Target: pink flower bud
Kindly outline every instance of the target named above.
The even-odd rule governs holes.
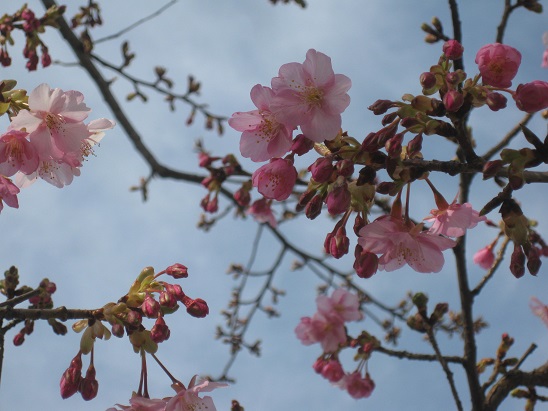
[[[301,156],[305,154],[311,150],[314,146],[315,142],[307,138],[302,134],[298,134],[295,138],[290,149],[290,151],[291,151],[300,156]]]
[[[99,385],[96,379],[96,372],[92,363],[90,365],[86,373],[86,376],[82,379],[80,379],[80,383],[78,389],[82,397],[86,401],[91,400],[97,396]]]
[[[448,59],[453,60],[457,60],[462,58],[463,53],[464,49],[462,45],[457,41],[452,39],[444,43],[443,48],[443,52]]]
[[[342,382],[343,388],[346,389],[350,396],[356,399],[365,398],[369,397],[376,386],[367,374],[365,378],[362,377],[360,373],[356,371],[354,373],[345,375]]]
[[[361,246],[357,245],[355,252],[355,261],[353,267],[357,274],[361,278],[369,278],[377,272],[378,268],[378,257],[377,255],[367,251],[363,251]]]
[[[13,343],[16,346],[21,346],[23,343],[25,339],[25,335],[23,332],[19,332],[14,336]]]
[[[518,85],[516,91],[513,95],[517,108],[528,113],[533,113],[548,108],[548,82],[544,81],[536,80],[529,83]]]
[[[521,62],[521,53],[514,48],[504,44],[496,43],[483,46],[477,53],[475,61],[478,65],[479,70],[482,76],[483,83],[495,87],[507,88],[511,86],[511,81],[517,73]]]
[[[459,110],[464,102],[464,98],[462,94],[456,90],[450,90],[443,96],[443,102],[445,107],[447,111],[451,112],[455,112]]]
[[[141,310],[142,310],[144,315],[149,318],[156,318],[158,315],[161,309],[160,303],[153,298],[152,296],[148,295],[147,295],[144,300],[141,306]]]
[[[188,268],[180,263],[177,263],[170,266],[166,269],[166,273],[174,278],[178,279],[181,278],[187,278],[188,276]]]
[[[313,180],[319,183],[323,183],[329,181],[335,169],[330,158],[322,157],[316,160],[313,164],[308,167],[308,170],[311,172]]]
[[[193,300],[189,299],[182,302],[187,308],[187,313],[194,317],[198,318],[202,318],[206,317],[209,313],[209,309],[207,303],[202,299],[198,298]],[[187,298],[189,297],[184,296]]]
[[[327,361],[321,357],[317,359],[313,365],[313,369],[314,369],[316,373],[320,374],[324,366],[326,365]]]
[[[436,84],[436,78],[434,74],[430,72],[425,72],[421,74],[420,79],[420,83],[423,88],[427,90],[434,87]]]
[[[112,334],[116,337],[121,338],[124,336],[124,326],[120,324],[117,323],[112,325],[111,330]]]
[[[540,259],[540,253],[538,248],[534,246],[531,246],[527,255],[527,267],[531,275],[535,275],[538,273],[541,266],[542,262]]]
[[[173,295],[166,291],[162,291],[160,294],[159,301],[160,305],[171,309],[175,307],[177,304],[177,299]]]
[[[343,177],[338,177],[337,181],[332,184],[332,189],[328,194],[325,200],[328,210],[331,215],[336,215],[341,214],[347,211],[350,205],[351,201],[351,195],[348,189],[347,181]]]
[[[325,252],[331,255],[337,259],[348,253],[349,245],[349,238],[347,237],[345,228],[346,227],[342,226],[335,229],[334,232],[328,234],[325,239],[324,246]]]
[[[250,204],[251,200],[251,196],[249,192],[250,191],[243,188],[239,188],[234,194],[234,198],[237,203],[242,207],[246,207]]]
[[[160,343],[170,338],[170,331],[164,320],[162,316],[157,318],[154,326],[152,327],[150,336],[153,341],[157,343]]]
[[[378,100],[372,105],[367,108],[372,111],[375,115],[384,114],[389,108],[393,107],[393,102],[389,100]]]
[[[491,110],[493,111],[497,111],[506,107],[507,103],[507,99],[503,94],[496,92],[491,92],[487,94],[487,96],[486,103]]]
[[[70,367],[65,370],[60,381],[60,392],[63,399],[68,398],[73,395],[77,392],[79,387],[81,376],[81,369],[80,369]]]
[[[127,314],[126,321],[127,323],[130,327],[135,328],[139,327],[142,321],[142,317],[140,313],[131,309]]]
[[[511,256],[510,267],[511,272],[516,278],[520,278],[524,275],[525,271],[525,255],[523,251],[521,246],[517,244],[514,244],[514,250]]]
[[[338,174],[345,177],[349,177],[353,174],[354,170],[354,164],[351,160],[347,159],[343,159],[343,160],[338,161],[335,166],[336,169]]]
[[[321,212],[323,204],[323,199],[321,195],[315,195],[307,204],[305,208],[305,214],[307,218],[312,220],[314,219],[321,214]]]

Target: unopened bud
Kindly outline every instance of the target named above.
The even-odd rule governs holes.
[[[150,336],[152,340],[156,343],[160,343],[170,338],[170,331],[164,320],[162,316],[159,316],[156,321],[150,332]]]
[[[170,266],[166,269],[166,273],[174,278],[178,279],[181,278],[187,278],[188,276],[188,268],[180,263],[177,263]]]
[[[521,246],[517,244],[514,244],[514,250],[511,257],[510,266],[510,271],[516,278],[520,278],[524,275],[525,271],[525,255],[522,250]]]
[[[209,309],[207,303],[202,299],[198,298],[193,300],[187,297],[183,303],[186,307],[189,314],[194,317],[199,318],[203,318],[209,314]]]
[[[79,387],[81,376],[81,369],[79,369],[70,367],[65,370],[60,381],[60,389],[61,397],[64,399],[68,398],[73,395],[77,392]]]
[[[88,369],[84,378],[80,380],[79,388],[78,389],[82,397],[86,401],[91,400],[97,396],[99,386],[98,382],[96,378],[96,372],[92,363]]]
[[[305,208],[305,213],[307,217],[307,218],[312,220],[314,219],[321,214],[321,212],[323,204],[323,199],[321,195],[315,195],[308,203]]]
[[[384,114],[390,108],[394,106],[394,102],[393,102],[389,100],[378,100],[375,102],[370,106],[367,108],[370,110],[376,115]]]
[[[534,246],[531,246],[527,254],[527,267],[531,275],[535,275],[538,273],[541,266],[542,262],[540,259],[540,253],[538,248]]]

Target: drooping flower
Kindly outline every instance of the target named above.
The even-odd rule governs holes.
[[[485,216],[480,216],[478,211],[474,210],[470,203],[458,204],[455,200],[444,209],[435,209],[431,210],[431,215],[423,220],[428,221],[434,221],[428,232],[432,234],[439,234],[451,237],[460,237],[464,235],[467,229],[474,228],[479,222],[487,220]]]
[[[348,106],[350,102],[350,98],[347,93],[351,86],[351,79],[341,74],[335,74],[332,67],[330,58],[324,54],[310,48],[303,64],[294,62],[285,64],[280,67],[278,77],[272,78],[272,86],[275,96],[270,107],[272,111],[281,122],[290,126],[300,126],[301,130],[306,137],[316,142],[335,139],[342,125],[341,114]]]
[[[362,312],[360,311],[359,300],[358,296],[342,288],[337,288],[330,297],[323,295],[318,296],[316,300],[318,311],[326,317],[329,318],[333,318],[337,321],[344,322],[360,320],[363,316]]]
[[[494,263],[495,257],[493,250],[493,243],[476,252],[473,258],[474,263],[478,265],[484,269],[490,269]]]
[[[350,374],[346,374],[342,379],[339,384],[341,388],[346,390],[350,395],[352,397],[356,399],[365,398],[369,397],[375,388],[375,384],[371,378],[367,375],[363,378],[360,372],[356,371]]]
[[[528,113],[533,113],[548,108],[548,82],[539,80],[536,80],[529,83],[521,84],[517,87],[513,97],[516,103],[517,108]]]
[[[274,199],[280,201],[287,199],[291,194],[297,178],[297,172],[292,161],[280,158],[274,158],[269,163],[262,166],[253,173],[252,178],[253,186],[258,188],[259,193],[269,199]]]
[[[240,143],[240,150],[242,155],[256,162],[260,162],[268,160],[275,157],[281,157],[289,150],[292,144],[292,136],[293,128],[281,123],[272,112],[270,107],[274,94],[271,88],[256,84],[251,91],[251,99],[258,109],[247,112],[235,112],[228,121],[229,125],[236,130],[242,132]]]
[[[38,167],[39,159],[36,151],[34,147],[27,138],[29,133],[17,130],[9,130],[0,137],[0,174],[10,177],[19,171],[25,174],[32,174]]]
[[[530,301],[530,307],[533,313],[539,317],[545,324],[548,328],[548,305],[544,304],[538,299],[536,297],[532,297]]]
[[[216,408],[211,397],[207,396],[200,398],[199,395],[200,392],[209,392],[217,388],[221,388],[229,385],[224,383],[211,382],[206,380],[197,385],[196,384],[197,376],[193,376],[187,389],[178,384],[173,384],[172,386],[177,393],[166,402],[165,411],[216,411]]]
[[[521,53],[513,47],[504,44],[494,43],[481,47],[476,56],[475,62],[477,63],[484,84],[496,87],[506,88],[511,86],[511,82],[517,73],[521,62]]]
[[[130,400],[130,406],[126,406],[118,404],[115,405],[120,408],[118,409],[113,407],[106,410],[107,411],[118,411],[122,410],[127,411],[164,411],[167,403],[167,399],[151,399],[136,395],[132,395],[134,396]]]
[[[428,273],[441,271],[444,263],[443,251],[456,245],[455,241],[422,230],[422,224],[415,225],[411,222],[405,222],[401,219],[390,216],[382,216],[360,229],[358,241],[363,250],[376,254],[382,254],[378,261],[378,269],[388,271],[393,271],[407,264],[417,272]]]
[[[1,175],[0,176],[0,213],[3,208],[3,203],[11,207],[15,208],[19,208],[18,202],[17,195],[20,191],[16,185],[11,182],[11,180]]]
[[[295,329],[295,333],[304,345],[310,345],[314,343],[320,343],[324,352],[337,352],[338,346],[346,341],[346,333],[343,322],[335,317],[329,318],[317,311],[312,317],[303,317]]]
[[[268,200],[264,198],[254,201],[248,209],[246,213],[253,216],[256,221],[260,223],[268,223],[271,227],[276,228],[277,222],[275,217],[271,208],[271,200]]]
[[[338,360],[334,359],[330,359],[324,363],[320,371],[320,374],[329,381],[333,383],[340,381],[344,376],[344,371],[341,364]]]

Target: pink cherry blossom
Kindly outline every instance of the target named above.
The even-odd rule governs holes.
[[[376,254],[382,254],[378,262],[378,269],[388,271],[393,271],[401,267],[406,263],[417,272],[428,273],[441,271],[444,263],[443,251],[456,245],[455,241],[422,230],[422,224],[416,226],[410,222],[405,223],[400,219],[390,216],[382,216],[360,229],[358,241],[363,250]]]
[[[320,374],[329,381],[333,383],[340,381],[344,376],[344,371],[341,364],[338,360],[330,359],[324,363],[320,371]]]
[[[451,40],[446,41],[443,46],[443,52],[446,57],[451,60],[457,60],[461,58],[463,54],[464,50],[463,46],[456,40],[451,39]]]
[[[321,313],[317,312],[311,317],[303,317],[295,329],[295,333],[304,345],[310,345],[319,342],[321,345],[324,352],[334,352],[338,350],[339,344],[346,342],[346,332],[343,323],[334,317],[328,318]]]
[[[342,121],[341,114],[348,106],[350,102],[350,98],[347,93],[351,86],[351,79],[341,74],[334,74],[330,58],[324,54],[310,48],[303,64],[294,62],[285,64],[280,67],[278,77],[272,78],[272,86],[275,96],[270,107],[272,111],[281,122],[290,126],[300,126],[301,130],[306,137],[316,142],[321,142],[334,139],[340,131]]]
[[[38,167],[39,159],[36,151],[34,147],[27,138],[29,133],[17,130],[9,130],[0,137],[0,174],[7,176],[11,176],[20,171],[25,174],[32,174]]]
[[[433,226],[427,231],[432,234],[439,234],[451,237],[459,237],[464,235],[467,229],[474,228],[479,222],[487,220],[485,216],[479,216],[479,212],[473,209],[471,203],[457,204],[455,199],[445,210],[437,209],[431,210],[431,216],[424,219],[427,221],[433,221]]]
[[[360,309],[359,300],[358,296],[342,288],[337,288],[330,297],[323,295],[317,296],[316,301],[318,311],[326,317],[334,319],[336,321],[343,322],[360,320],[364,317]]]
[[[11,182],[11,180],[1,175],[0,176],[0,213],[3,208],[3,203],[11,207],[15,208],[19,208],[17,196],[20,190],[16,185]]]
[[[200,398],[199,395],[200,392],[209,392],[217,388],[225,387],[229,384],[212,382],[206,380],[197,385],[196,384],[197,376],[194,376],[186,389],[178,384],[173,384],[172,386],[177,392],[177,394],[168,400],[164,411],[216,411],[216,408],[211,397],[207,396]]]
[[[29,139],[36,149],[41,159],[47,160],[51,159],[60,160],[67,154],[75,154],[80,152],[83,140],[89,136],[88,128],[83,122],[87,117],[90,110],[83,101],[84,97],[80,92],[72,90],[65,92],[58,88],[52,89],[46,84],[41,84],[29,94],[29,110],[22,110],[12,120],[10,129],[25,129],[29,134]]]
[[[341,388],[346,390],[350,395],[352,397],[356,399],[365,398],[369,397],[375,388],[375,384],[371,378],[367,374],[366,377],[362,377],[361,373],[356,371],[350,374],[346,374],[342,379],[339,384]]]
[[[104,130],[113,128],[115,124],[112,120],[104,119],[92,120],[86,127],[87,131],[86,137],[81,142],[81,146],[79,152],[67,153],[59,160],[42,158],[39,163],[36,171],[27,175],[20,172],[15,175],[16,184],[20,187],[26,187],[32,184],[39,178],[59,188],[71,184],[74,177],[80,175],[80,168],[86,158],[93,153],[93,147],[98,144],[104,135]]]
[[[291,194],[297,178],[297,172],[292,161],[286,159],[274,158],[269,163],[264,165],[255,171],[252,176],[252,180],[253,186],[258,188],[259,193],[269,199],[274,199],[280,201],[287,199]]]
[[[127,411],[164,411],[167,403],[167,399],[151,399],[136,395],[132,395],[134,396],[130,399],[130,406],[123,406],[125,405],[116,404],[119,409],[113,407],[106,410],[107,411],[118,411],[122,410]]]
[[[247,213],[253,216],[256,221],[260,223],[267,223],[274,228],[278,225],[275,217],[271,208],[271,200],[267,200],[265,197],[261,199],[257,200],[248,208]]]
[[[517,108],[528,113],[533,113],[548,108],[548,82],[539,80],[536,80],[529,83],[518,85],[514,94],[513,95]]]
[[[521,62],[521,53],[513,47],[503,44],[496,43],[492,44],[488,44],[480,48],[476,56],[475,62],[477,63],[484,84],[496,87],[506,88],[511,86],[511,81],[517,73]]]
[[[235,112],[228,121],[229,125],[236,130],[243,132],[240,141],[240,150],[242,155],[256,162],[260,162],[268,160],[274,157],[281,157],[289,150],[292,144],[292,136],[293,128],[279,122],[277,118],[271,111],[270,106],[275,93],[269,88],[258,84],[251,89],[251,99],[258,109],[253,111],[245,112]]]
[[[494,262],[495,258],[493,251],[493,245],[491,244],[477,251],[473,258],[474,263],[478,265],[482,268],[487,270],[491,268]]]
[[[530,301],[530,307],[533,313],[539,317],[545,324],[548,328],[548,305],[544,304],[539,300],[535,297],[532,297]]]

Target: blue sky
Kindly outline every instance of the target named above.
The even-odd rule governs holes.
[[[208,301],[212,315],[200,320],[181,315],[171,319],[172,335],[158,352],[172,373],[186,383],[195,373],[219,375],[228,357],[228,348],[212,338],[234,283],[225,273],[230,263],[246,263],[256,227],[252,221],[225,219],[207,234],[195,228],[200,215],[199,200],[206,194],[202,187],[157,179],[150,185],[150,201],[142,203],[138,194],[127,190],[149,171],[119,127],[109,132],[73,184],[60,190],[41,181],[21,193],[19,210],[5,208],[0,216],[0,233],[4,233],[0,255],[5,266],[17,265],[23,282],[35,285],[45,276],[58,284],[54,302],[69,307],[95,308],[124,294],[139,271],[149,264],[160,270],[177,261],[189,266],[190,277],[182,283],[185,293]],[[126,38],[137,55],[130,69],[134,75],[151,80],[154,65],[163,65],[182,91],[189,73],[203,83],[200,99],[221,116],[253,109],[248,92],[257,83],[267,85],[283,63],[303,60],[309,47],[331,56],[335,71],[352,78],[351,103],[343,115],[343,127],[358,139],[381,127],[379,120],[366,109],[378,98],[399,99],[403,93],[420,93],[419,74],[437,62],[442,45],[426,45],[419,25],[437,14],[449,34],[451,30],[446,3],[436,2],[310,0],[306,11],[296,6],[273,6],[266,0],[213,1],[181,0],[166,13],[113,42],[98,44],[96,52],[115,62],[119,61],[119,43]],[[263,340],[263,356],[258,359],[243,353],[232,370],[238,384],[212,393],[219,410],[229,410],[231,398],[237,398],[247,410],[267,411],[281,409],[356,410],[447,409],[451,394],[439,364],[416,364],[374,356],[368,367],[377,386],[371,398],[357,401],[313,373],[312,366],[320,347],[303,347],[292,332],[300,317],[313,314],[316,280],[310,272],[289,270],[293,258],[287,258],[274,283],[288,292],[278,305],[283,317],[271,320],[258,316],[249,334]],[[79,335],[54,336],[45,324],[36,324],[35,333],[20,347],[6,346],[0,398],[0,410],[28,410],[37,407],[59,410],[103,410],[117,402],[125,404],[139,381],[139,360],[126,341],[114,339],[96,344],[96,365],[100,388],[99,397],[88,404],[76,396],[63,401],[58,394],[58,380],[78,349]],[[501,333],[508,332],[516,338],[513,354],[519,357],[533,341],[540,347],[522,367],[529,370],[547,359],[548,330],[529,312],[528,300],[533,294],[548,303],[546,268],[535,278],[527,275],[518,281],[505,269],[496,274],[474,310],[493,326],[480,334],[479,358],[494,355]],[[198,171],[193,142],[200,137],[213,155],[238,151],[239,134],[227,128],[223,138],[202,128],[199,116],[194,127],[184,126],[188,108],[179,103],[176,113],[170,113],[161,98],[149,93],[150,101],[125,103],[124,108],[158,159],[177,169]],[[433,301],[445,301],[457,311],[459,306],[451,253],[446,253],[448,264],[440,274],[424,275],[406,270],[379,274],[362,284],[370,292],[392,304],[400,300],[408,290],[427,292]],[[14,78],[28,91],[45,81],[51,86],[82,91],[93,111],[89,118],[112,117],[83,70],[58,66],[27,74],[22,58],[14,53],[14,66],[1,70],[2,78]],[[512,17],[505,41],[520,50],[524,59],[514,84],[548,78],[548,71],[541,69],[542,33],[548,29],[546,16],[519,10]],[[474,74],[474,53],[484,44],[493,42],[503,3],[494,1],[461,3],[466,72]],[[512,107],[497,115],[484,108],[472,114],[471,121],[480,154],[488,149],[523,116]],[[103,4],[105,25],[91,32],[96,39],[109,35],[157,9],[155,2],[139,0]],[[299,245],[318,253],[333,222],[299,222],[282,227],[285,234]],[[546,232],[547,220],[543,202],[547,189],[537,185],[518,192],[525,214],[539,220],[539,231]],[[53,59],[71,63],[75,59],[56,33],[48,29],[47,40]],[[426,158],[451,159],[451,146],[434,138],[424,140]],[[170,395],[169,380],[151,363],[151,393],[156,396]],[[492,240],[494,231],[479,226],[469,237],[469,256]],[[498,191],[491,181],[474,187],[470,199],[477,209]],[[430,194],[417,192],[412,211],[421,219],[434,206]],[[398,348],[430,353],[429,345],[408,331]],[[448,200],[459,190],[455,181],[435,175],[433,180]],[[267,240],[260,252],[267,267],[275,256],[275,243]],[[447,354],[460,354],[460,340],[441,340]],[[133,90],[120,77],[112,85],[121,97]],[[462,370],[454,370],[464,403],[468,402]],[[529,123],[532,130],[543,136],[547,123],[538,118]],[[470,265],[472,285],[480,279],[484,271]],[[368,320],[358,326],[378,333],[378,327]],[[523,405],[509,400],[500,409],[515,409]],[[41,3],[31,0],[28,5],[41,14]],[[351,267],[349,258],[341,260],[341,266]],[[524,140],[519,136],[513,146],[520,147]],[[67,15],[72,15],[77,7],[69,6]],[[16,4],[1,12],[15,12]]]

